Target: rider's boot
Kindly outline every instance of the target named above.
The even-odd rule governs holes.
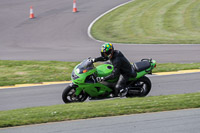
[[[127,95],[128,89],[129,88],[124,88],[120,90],[119,93],[119,97],[125,97]]]

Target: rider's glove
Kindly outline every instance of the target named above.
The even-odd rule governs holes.
[[[101,82],[104,81],[104,77],[98,77],[96,78],[97,82]]]
[[[95,62],[95,58],[91,59],[91,57],[88,58],[90,62],[91,61],[93,64]]]
[[[92,63],[96,62],[95,61],[94,57],[92,60],[91,58]]]

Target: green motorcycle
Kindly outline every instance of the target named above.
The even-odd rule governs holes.
[[[97,82],[96,77],[104,77],[111,74],[113,70],[113,65],[109,63],[102,64],[96,67],[94,65],[90,58],[88,58],[76,66],[75,67],[71,75],[72,83],[68,85],[65,89],[62,94],[62,98],[65,103],[78,102],[82,102],[86,100],[89,96],[89,99],[100,99],[111,98],[113,97],[114,89],[119,77],[116,78],[111,80],[101,82]],[[147,95],[150,92],[151,88],[151,82],[148,77],[144,76],[147,74],[151,74],[153,69],[156,67],[156,61],[151,59],[143,59],[139,62],[133,63],[133,67],[137,73],[137,76],[134,78],[130,78],[128,82],[127,83],[128,93],[127,91],[126,97],[143,97]]]

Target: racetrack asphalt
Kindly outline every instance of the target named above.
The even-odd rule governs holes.
[[[72,13],[72,0],[61,0],[57,1],[53,0],[21,0],[13,1],[1,0],[0,7],[0,45],[0,60],[48,60],[71,61],[81,61],[86,58],[91,57],[96,57],[100,55],[100,47],[102,43],[91,39],[88,35],[88,27],[96,18],[105,12],[119,5],[129,1],[130,0],[97,0],[99,1],[85,0],[77,1],[77,5],[78,13]],[[199,62],[200,57],[199,53],[200,49],[200,45],[166,45],[168,44],[160,45],[141,45],[115,44],[115,49],[121,50],[131,63],[141,60],[143,58],[153,58],[159,63],[173,62],[184,63]],[[35,19],[29,19],[29,10],[30,6],[33,6],[34,13],[36,17]]]
[[[59,104],[65,104],[62,100],[62,94],[63,90],[67,87],[68,83],[63,83],[65,84],[44,85],[23,87],[12,88],[8,89],[0,89],[0,110],[8,110],[22,108],[41,106],[47,106]],[[200,92],[199,88],[200,84],[200,73],[189,73],[187,74],[165,75],[150,75],[149,77],[152,83],[152,88],[148,96],[156,96],[163,95],[178,94],[191,93]]]

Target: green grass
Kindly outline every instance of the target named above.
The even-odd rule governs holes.
[[[71,73],[74,67],[74,66],[78,64],[78,62],[71,62],[51,61],[10,61],[0,60],[0,86],[10,85],[28,83],[38,83],[48,81],[59,81],[70,80]]]
[[[141,43],[150,44],[200,44],[200,0],[136,0],[130,3],[118,8],[99,19],[93,26],[91,30],[92,36],[97,39],[109,42],[124,43],[128,43],[143,44]]]
[[[164,96],[156,96],[141,98],[133,98],[119,99],[99,101],[93,102],[77,103],[58,105],[43,107],[39,107],[20,109],[5,111],[0,111],[0,127],[7,127],[23,125],[51,122],[69,120],[84,119],[97,117],[116,116],[118,115],[133,114],[152,112],[165,111],[181,109],[194,108],[200,108],[200,93],[192,93],[190,94],[184,94]]]
[[[13,85],[17,84],[34,83],[38,83],[50,81],[61,81],[70,80],[71,76],[71,73],[73,69],[79,62],[71,62],[51,61],[12,61],[0,60],[0,86]],[[200,63],[182,64],[168,63],[164,63],[166,64],[157,64],[157,66],[153,71],[153,73],[158,72],[164,72],[182,70],[195,69],[199,69],[200,67]],[[96,63],[97,66],[100,63]]]
[[[186,70],[196,69],[200,69],[200,63],[192,63],[188,64],[178,63],[165,63],[161,64],[157,64],[157,66],[154,70],[153,68],[153,73],[162,72],[169,72],[173,71]]]

